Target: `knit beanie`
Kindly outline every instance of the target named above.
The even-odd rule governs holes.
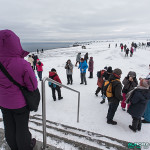
[[[117,68],[115,69],[114,69],[113,73],[118,74],[116,75],[121,75],[122,73],[121,69]]]
[[[114,72],[112,71],[112,67],[110,65],[107,69],[108,74],[109,73],[110,73]]]
[[[52,68],[51,70],[52,72],[56,72],[56,69]]]
[[[149,88],[150,84],[150,80],[142,79],[140,81],[140,86],[147,88]]]

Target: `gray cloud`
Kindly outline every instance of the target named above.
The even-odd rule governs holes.
[[[0,30],[5,29],[10,29],[17,33],[20,37],[23,42],[30,41],[69,41],[94,40],[129,37],[129,38],[142,37],[150,37],[150,21],[149,17],[150,9],[149,10],[150,0],[79,0],[42,0],[44,1],[38,0],[0,0]]]

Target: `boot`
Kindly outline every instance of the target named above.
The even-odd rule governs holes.
[[[117,122],[112,120],[107,120],[107,122],[108,124],[117,125]]]
[[[121,109],[124,111],[126,111],[126,109],[124,108]]]
[[[58,100],[64,99],[63,98],[63,97],[59,97]]]
[[[95,94],[98,98],[98,95],[95,91]]]
[[[150,122],[149,122],[144,119],[143,118],[142,123],[150,123]]]
[[[34,148],[36,144],[36,139],[34,137],[31,141],[31,148]]]
[[[129,128],[134,132],[136,132],[136,130],[133,126],[129,125]]]
[[[100,102],[101,104],[105,103],[105,99],[104,99]]]

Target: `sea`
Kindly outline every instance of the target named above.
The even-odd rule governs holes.
[[[74,44],[70,42],[46,42],[48,43],[44,42],[46,43],[42,42],[36,42],[38,43],[34,42],[36,43],[21,43],[23,49],[29,52],[36,52],[38,48],[39,52],[40,51],[43,49],[44,50],[50,50],[60,48],[67,48],[72,46]]]

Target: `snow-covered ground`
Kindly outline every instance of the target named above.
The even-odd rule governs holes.
[[[53,101],[52,96],[51,90],[48,86],[48,83],[46,83],[46,105],[47,109],[46,112],[47,116],[47,120],[49,120],[68,125],[80,128],[98,133],[116,138],[123,140],[134,142],[150,142],[149,136],[150,134],[150,124],[143,124],[141,132],[133,133],[128,127],[132,121],[131,116],[126,112],[122,111],[121,107],[119,106],[114,118],[114,120],[118,122],[117,126],[110,125],[106,123],[106,117],[108,109],[108,102],[100,105],[101,98],[101,94],[99,94],[99,98],[95,96],[95,91],[97,87],[97,78],[96,73],[100,70],[107,66],[112,66],[113,69],[117,68],[121,69],[123,73],[121,79],[122,81],[129,71],[135,71],[137,74],[137,78],[141,77],[145,77],[149,72],[149,64],[150,48],[141,48],[136,50],[132,57],[125,57],[124,52],[121,52],[119,45],[121,42],[128,45],[129,49],[132,41],[128,41],[106,42],[95,42],[89,45],[85,45],[87,49],[82,49],[80,46],[78,47],[65,48],[46,51],[38,56],[44,65],[43,77],[48,77],[48,74],[51,68],[55,68],[63,84],[67,84],[66,71],[64,68],[67,60],[71,59],[72,63],[75,64],[77,52],[81,52],[82,57],[87,52],[89,53],[89,57],[92,56],[94,60],[94,79],[88,79],[89,73],[87,70],[87,85],[80,85],[80,70],[74,66],[73,75],[73,85],[68,86],[72,88],[81,92],[80,113],[80,122],[78,123],[76,122],[77,114],[77,94],[63,88],[62,89],[62,95],[64,99],[59,101],[60,100]],[[32,111],[31,115],[36,114],[42,114],[42,104],[40,104],[38,112],[34,113]],[[43,138],[36,135],[32,135],[39,139]],[[115,43],[119,44],[117,48],[115,48]],[[41,90],[41,83],[39,80],[39,87]],[[0,123],[0,128],[4,126]],[[108,48],[109,42],[110,44],[110,48]],[[1,118],[1,112],[0,115]]]

